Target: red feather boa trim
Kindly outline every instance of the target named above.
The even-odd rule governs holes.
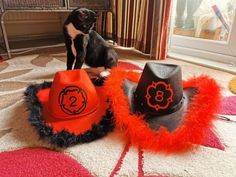
[[[170,133],[166,128],[162,127],[157,131],[150,129],[147,123],[143,119],[143,115],[139,116],[131,113],[129,107],[128,99],[124,93],[122,87],[124,79],[128,79],[137,83],[141,75],[132,71],[126,71],[115,68],[117,69],[112,69],[111,74],[105,82],[105,87],[107,95],[110,97],[117,127],[125,132],[133,145],[137,145],[141,148],[161,152],[169,153],[184,152],[198,145],[203,143],[205,136],[205,131],[213,126],[212,121],[215,117],[214,113],[216,112],[220,101],[220,89],[214,80],[206,76],[195,77],[187,81],[183,81],[183,88],[194,87],[198,89],[199,93],[193,97],[186,115],[185,116],[183,124],[174,131]]]

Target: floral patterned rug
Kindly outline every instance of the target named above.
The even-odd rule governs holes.
[[[51,81],[56,71],[65,70],[65,63],[66,57],[64,53],[52,55],[47,54],[41,55],[32,55],[17,57],[10,60],[0,60],[0,162],[0,177],[25,176],[26,171],[31,176],[93,176],[110,177],[122,176],[157,177],[163,176],[174,177],[180,176],[187,177],[191,176],[198,177],[210,177],[208,176],[221,177],[236,176],[236,170],[235,166],[236,160],[236,137],[234,132],[236,131],[236,124],[229,121],[221,120],[214,121],[214,129],[206,132],[206,142],[196,150],[186,154],[172,155],[165,155],[146,151],[129,145],[129,143],[124,141],[122,133],[116,130],[105,137],[99,140],[93,142],[64,149],[56,149],[43,141],[39,137],[35,131],[29,124],[27,120],[28,114],[23,98],[23,92],[28,85],[34,83],[40,83],[44,81]],[[139,61],[123,60],[119,64],[122,68],[139,69],[144,66]]]

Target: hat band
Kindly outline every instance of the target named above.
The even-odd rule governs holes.
[[[185,97],[183,96],[181,100],[180,99],[179,103],[173,106],[168,108],[168,109],[156,111],[157,112],[148,112],[148,114],[158,116],[160,116],[173,113],[179,110],[182,106],[184,102]],[[145,110],[143,109],[144,107],[138,103],[139,107],[140,108],[136,108],[135,111],[136,112],[138,112],[138,110],[142,110],[142,113],[145,113]]]
[[[99,103],[98,105],[88,112],[82,114],[76,115],[70,116],[72,115],[68,116],[62,116],[53,114],[51,111],[49,111],[48,105],[46,105],[44,110],[51,116],[49,117],[52,117],[54,121],[69,120],[73,119],[77,119],[88,115],[93,113],[94,112],[98,109]]]

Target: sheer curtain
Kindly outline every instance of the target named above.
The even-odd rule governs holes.
[[[114,5],[116,17],[116,29],[117,33],[116,37],[118,45],[126,47],[133,47],[137,49],[146,54],[150,54],[150,58],[159,60],[166,58],[167,42],[170,12],[171,0],[114,0]],[[110,35],[111,31],[111,18],[109,15],[108,22],[107,35]]]

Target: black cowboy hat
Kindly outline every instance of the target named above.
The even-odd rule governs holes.
[[[192,97],[197,93],[197,89],[193,87],[190,87],[183,89],[182,84],[182,75],[180,66],[174,65],[170,65],[154,64],[148,63],[145,67],[141,77],[138,83],[133,82],[128,80],[125,80],[123,87],[125,93],[130,101],[130,106],[133,111],[138,114],[145,114],[145,118],[150,127],[156,130],[160,128],[160,126],[164,126],[170,131],[172,131],[178,127],[184,117],[183,114],[185,114],[190,102]]]
[[[182,74],[180,66],[169,64],[147,63],[140,77],[138,73],[116,69],[111,70],[111,74],[105,83],[106,91],[112,102],[112,108],[115,116],[116,124],[119,128],[124,129],[133,144],[137,144],[141,147],[159,151],[173,152],[176,151],[182,151],[190,147],[194,144],[201,144],[204,139],[204,134],[205,130],[211,127],[215,112],[217,108],[220,97],[219,88],[215,81],[206,76],[195,77],[186,81],[182,81]]]

